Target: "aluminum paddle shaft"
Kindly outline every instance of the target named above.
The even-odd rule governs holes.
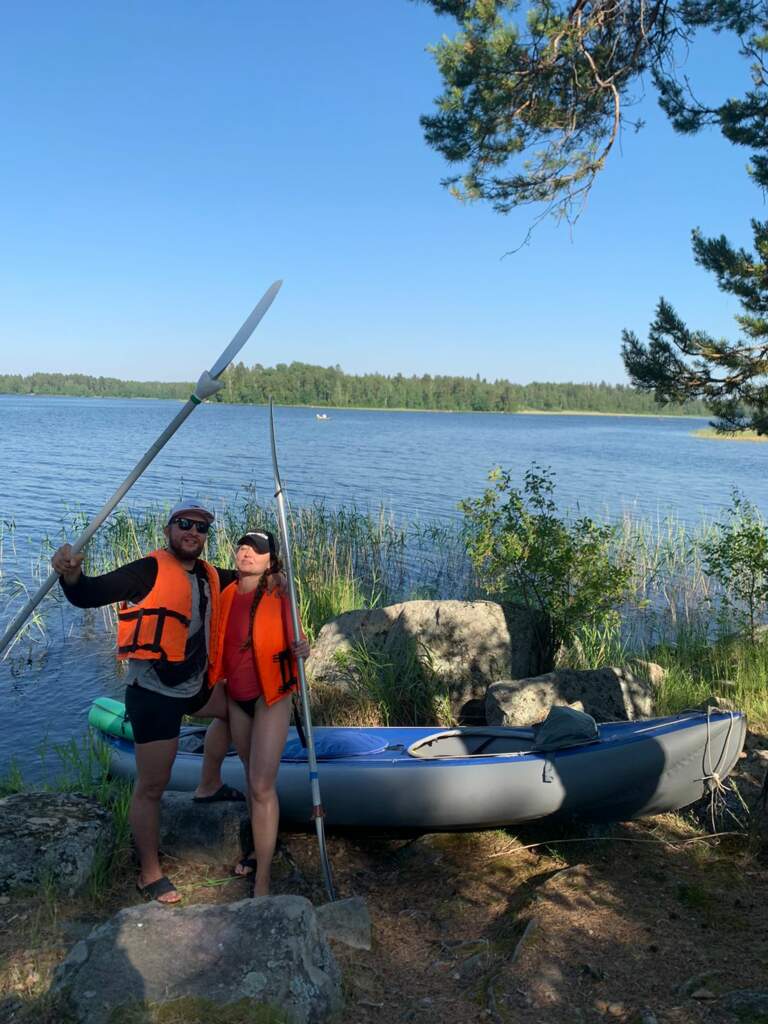
[[[242,348],[272,303],[283,282],[277,280],[269,288],[224,351],[209,370],[202,374],[191,397],[168,426],[143,456],[122,484],[72,544],[72,553],[76,554],[82,550],[100,526],[160,451],[199,404],[222,388],[220,376]],[[5,651],[19,630],[40,602],[56,583],[58,575],[53,571],[34,595],[16,615],[0,639],[0,656]]]
[[[324,824],[324,811],[321,799],[319,779],[312,727],[308,688],[303,657],[297,657],[297,663],[304,733],[306,741],[313,811],[324,881],[329,901],[336,900],[331,869],[326,846]],[[288,581],[290,610],[294,638],[298,639],[301,634],[291,548],[291,538],[284,493],[278,467],[272,400],[270,399],[269,409],[270,421],[271,448],[279,526]]]

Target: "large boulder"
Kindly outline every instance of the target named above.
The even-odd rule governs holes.
[[[0,799],[0,894],[20,888],[33,888],[45,882],[68,896],[75,895],[86,885],[99,859],[109,857],[114,844],[114,833],[111,814],[94,799],[82,795],[41,792],[25,792]]]
[[[240,838],[241,822],[249,816],[245,801],[194,802],[191,792],[166,791],[162,797],[160,828],[160,846],[164,853],[209,864],[234,863],[242,855]]]
[[[637,674],[629,668],[608,667],[592,670],[562,669],[527,679],[497,681],[488,687],[485,702],[485,714],[489,725],[530,725],[543,719],[551,706],[580,702],[583,710],[599,721],[631,720],[649,717],[653,712],[654,685],[651,680],[653,673]]]
[[[460,717],[467,703],[482,701],[487,687],[493,681],[515,675],[528,675],[536,665],[534,628],[528,611],[512,612],[508,622],[501,607],[493,602],[445,600],[441,601],[409,601],[382,608],[344,613],[324,626],[313,646],[306,668],[311,682],[344,689],[354,683],[356,668],[352,650],[357,644],[376,657],[396,666],[409,654],[416,657],[446,686],[454,714]]]
[[[57,970],[51,990],[77,1022],[84,1024],[107,1024],[114,1009],[136,1003],[167,1004],[184,997],[205,999],[222,1008],[246,1000],[274,1008],[298,1024],[319,1024],[338,1012],[342,1004],[340,973],[310,902],[300,896],[278,896],[244,900],[230,904],[202,905],[174,909],[155,904],[124,909],[77,944]]]

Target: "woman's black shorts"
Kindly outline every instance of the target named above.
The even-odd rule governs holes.
[[[204,681],[200,691],[191,697],[181,698],[168,696],[136,685],[126,686],[125,703],[128,718],[132,726],[135,742],[141,744],[161,740],[176,739],[179,735],[183,715],[193,715],[205,705],[212,695],[212,691]]]
[[[261,696],[242,700],[233,698],[232,698],[237,705],[251,718],[255,718],[255,708]]]

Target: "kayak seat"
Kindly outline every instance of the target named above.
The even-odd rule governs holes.
[[[534,732],[532,728],[497,727],[466,727],[436,733],[419,740],[408,748],[407,753],[413,757],[423,759],[479,757],[506,754],[526,753],[534,749]]]

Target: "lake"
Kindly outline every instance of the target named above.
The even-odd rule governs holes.
[[[489,469],[500,464],[521,476],[533,460],[555,471],[559,506],[604,520],[627,514],[654,519],[672,514],[689,524],[717,516],[736,486],[768,514],[767,444],[703,440],[692,435],[706,420],[649,417],[470,414],[329,410],[321,422],[309,408],[277,408],[275,414],[283,483],[293,506],[319,501],[335,507],[350,503],[376,512],[382,504],[400,521],[458,519],[457,501],[482,493]],[[33,562],[43,536],[59,537],[62,521],[75,510],[95,514],[178,411],[182,403],[170,401],[23,396],[0,396],[2,474],[0,478],[0,520],[3,525],[3,574],[19,576],[34,591]],[[64,606],[53,614],[44,665],[0,664],[0,712],[4,725],[0,749],[0,773],[14,757],[31,777],[43,777],[39,748],[82,733],[89,701],[100,692],[121,697],[111,646],[101,635],[97,616],[73,619]],[[197,496],[219,507],[252,490],[263,503],[273,496],[267,411],[264,407],[205,405],[196,410],[125,498],[124,505],[133,510],[174,503],[180,495]],[[1,628],[24,599],[6,600],[0,607]]]

